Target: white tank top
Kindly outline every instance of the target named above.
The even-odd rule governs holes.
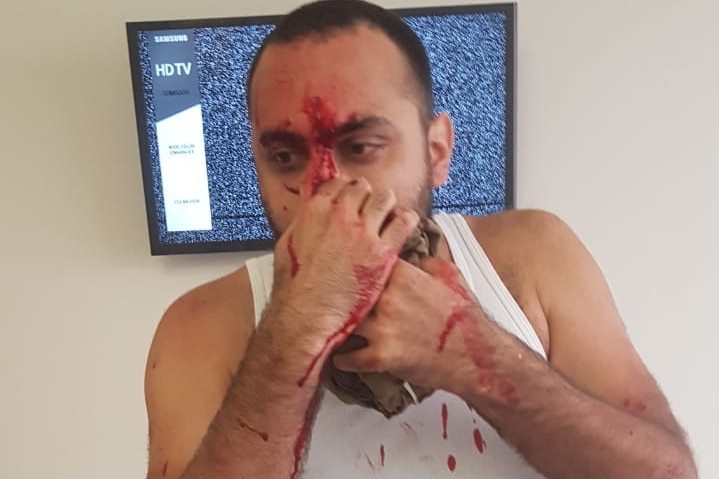
[[[401,413],[388,419],[376,411],[356,405],[347,405],[326,390],[317,413],[304,469],[303,479],[363,479],[368,478],[411,479],[464,478],[500,479],[530,479],[543,478],[518,453],[504,442],[490,425],[457,396],[439,389],[419,404],[411,406]],[[484,308],[500,326],[516,336],[541,356],[546,357],[538,337],[526,317],[501,280],[461,215],[439,213],[434,218],[444,233],[456,265]],[[259,322],[272,288],[273,256],[269,254],[246,262],[253,293],[256,321]]]

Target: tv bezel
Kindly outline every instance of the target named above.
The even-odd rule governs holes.
[[[139,33],[157,30],[175,30],[265,24],[276,24],[285,15],[259,15],[255,16],[226,17],[126,22],[126,30],[141,167],[151,256],[167,255],[270,250],[276,239],[258,239],[212,242],[208,241],[188,243],[162,243],[160,239],[157,211],[158,207],[154,193],[151,147],[147,131],[148,120],[145,108],[145,96],[142,70],[140,63]],[[505,144],[504,210],[515,208],[515,142],[516,120],[515,107],[516,85],[516,26],[517,4],[513,2],[400,8],[389,10],[400,16],[423,16],[477,13],[502,13],[506,19],[505,94]]]

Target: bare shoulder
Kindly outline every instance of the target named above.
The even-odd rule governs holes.
[[[547,353],[550,349],[551,339],[547,298],[543,294],[543,285],[547,285],[547,280],[569,249],[582,247],[575,235],[563,221],[554,214],[540,210],[510,210],[491,215],[478,217],[470,216],[464,217],[474,236],[485,252],[499,275],[531,323]]]
[[[159,477],[170,478],[179,476],[197,448],[222,401],[243,355],[254,327],[254,309],[248,272],[244,267],[228,275],[197,287],[182,295],[169,306],[159,323],[149,352],[145,374],[145,394],[150,436],[150,456],[148,478]]]
[[[466,219],[476,238],[499,269],[507,269],[508,263],[516,275],[523,277],[525,283],[533,287],[551,328],[553,313],[568,306],[567,291],[590,289],[601,293],[601,297],[594,300],[602,304],[608,316],[618,317],[603,274],[591,254],[570,227],[556,215],[542,210],[513,210],[485,217],[470,217]]]
[[[503,278],[508,277],[508,287],[519,292],[521,307],[522,296],[532,298],[530,304],[536,305],[547,329],[545,339],[549,362],[582,389],[619,408],[623,408],[652,420],[681,436],[681,429],[674,418],[665,398],[635,350],[626,332],[610,289],[603,273],[590,253],[566,223],[551,213],[533,210],[517,210],[481,218],[466,218],[470,228]]]
[[[554,214],[543,210],[531,209],[510,210],[486,216],[470,216],[464,217],[475,236],[481,244],[487,243],[491,248],[496,243],[503,243],[510,247],[518,247],[522,249],[533,248],[539,240],[541,247],[573,240],[574,235],[566,223]]]
[[[603,282],[603,276],[590,253],[570,227],[559,217],[549,212],[540,210],[513,210],[483,217],[464,217],[475,237],[485,251],[502,278],[511,286],[518,282],[526,295],[529,288],[536,294],[544,313],[549,317],[553,304],[565,295],[553,285],[566,286],[566,280],[582,279],[590,283]]]
[[[246,268],[242,267],[232,273],[194,288],[176,299],[168,308],[159,323],[148,360],[150,368],[159,366],[160,356],[190,357],[196,353],[207,359],[215,355],[224,355],[223,343],[232,350],[236,349],[237,341],[242,341],[254,325],[254,309],[249,278]]]

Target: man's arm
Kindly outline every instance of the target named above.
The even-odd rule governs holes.
[[[693,478],[697,475],[688,447],[666,401],[629,342],[602,273],[573,233],[555,217],[540,212],[515,212],[515,218],[524,215],[513,233],[521,247],[512,252],[525,268],[517,273],[536,279],[536,290],[549,327],[549,362],[543,360],[515,338],[491,321],[469,295],[458,271],[449,263],[431,259],[424,263],[425,274],[406,264],[396,266],[388,289],[378,302],[376,314],[357,331],[369,340],[369,348],[334,359],[342,369],[388,371],[414,384],[445,389],[462,396],[537,468],[548,478]],[[421,291],[436,292],[425,301]],[[503,234],[508,243],[513,235]]]
[[[210,477],[217,478],[254,478],[299,477],[303,458],[318,399],[319,374],[321,369],[323,343],[317,339],[323,335],[304,336],[300,331],[282,326],[299,319],[292,309],[274,305],[263,315],[263,320],[250,340],[244,358],[223,402],[212,422],[196,454],[182,477],[186,479]],[[314,357],[319,357],[319,367],[311,368]]]
[[[257,331],[253,332],[252,304],[247,273],[244,268],[230,278],[225,278],[196,289],[173,304],[162,319],[149,357],[146,379],[146,392],[150,429],[150,454],[148,478],[204,477],[276,477],[299,465],[304,439],[302,435],[304,419],[311,417],[311,402],[317,389],[318,370],[309,374],[302,388],[296,383],[305,373],[304,365],[309,364],[315,352],[301,350],[310,343],[290,331],[278,331],[273,325],[284,313],[279,309],[267,312]],[[288,451],[299,451],[297,462]],[[245,297],[243,301],[228,301],[235,296]],[[234,367],[244,355],[236,373]]]
[[[515,379],[518,385],[528,384],[548,393],[529,397],[538,404],[526,404],[548,413],[547,417],[530,415],[537,429],[547,433],[545,437],[522,433],[521,414],[502,415],[501,411],[488,412],[510,440],[549,477],[570,477],[576,470],[584,477],[648,477],[667,478],[696,477],[697,472],[683,432],[663,395],[630,342],[603,274],[592,257],[570,229],[556,217],[542,212],[527,212],[527,233],[535,239],[538,249],[534,254],[542,259],[534,266],[541,269],[534,274],[543,281],[537,287],[540,302],[546,315],[550,334],[549,364],[532,356],[526,368],[513,368],[515,372],[527,377]],[[562,451],[576,451],[566,455]]]
[[[334,180],[323,184],[315,196],[304,201],[294,221],[276,244],[273,294],[259,326],[252,334],[251,302],[247,293],[242,303],[230,298],[249,289],[246,271],[239,276],[240,289],[216,285],[195,293],[171,308],[158,330],[148,366],[147,394],[151,444],[149,477],[168,478],[254,478],[298,477],[314,415],[320,373],[329,352],[352,332],[373,305],[384,286],[401,247],[419,220],[414,212],[395,209],[396,200],[390,191],[373,194],[367,182]],[[232,318],[245,325],[238,329],[232,326]],[[210,334],[202,327],[210,327]]]
[[[597,397],[584,390],[512,337],[500,332],[495,339],[501,353],[495,356],[496,368],[493,373],[513,389],[511,395],[503,395],[501,390],[489,390],[486,384],[477,385],[462,396],[540,471],[547,477],[552,479],[581,477],[586,478],[696,478],[696,472],[688,449],[675,421],[656,421],[654,417],[666,415],[667,408],[664,400],[658,397],[646,403],[626,399],[626,410],[613,404],[613,399]],[[628,395],[638,394],[641,388],[627,388]],[[641,418],[641,413],[651,408],[655,413]]]
[[[167,309],[157,328],[148,357],[145,375],[145,395],[149,426],[149,452],[148,479],[177,478],[188,464],[224,398],[254,327],[254,316],[247,272],[244,268],[236,272],[196,288],[180,297]]]

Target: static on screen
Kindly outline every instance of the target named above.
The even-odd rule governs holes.
[[[258,47],[280,17],[245,17],[237,18],[127,23],[127,28],[151,250],[152,254],[164,254],[261,249],[271,248],[272,236],[260,198],[250,142],[250,130],[245,94],[246,75]],[[436,110],[449,112],[455,127],[455,146],[448,183],[434,192],[434,209],[473,215],[490,214],[513,206],[514,4],[500,4],[396,10],[425,43],[432,68]]]

